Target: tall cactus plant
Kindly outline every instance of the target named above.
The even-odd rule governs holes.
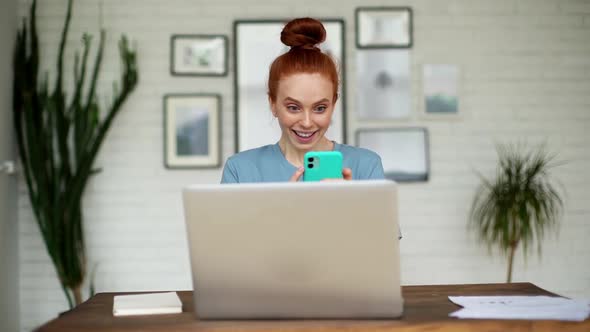
[[[103,115],[97,100],[96,88],[103,56],[105,32],[101,31],[99,44],[91,74],[87,79],[87,65],[91,43],[91,37],[84,34],[82,56],[76,55],[73,71],[74,85],[68,92],[71,97],[67,99],[63,81],[64,73],[63,62],[72,11],[72,0],[68,1],[67,13],[60,40],[55,82],[50,89],[47,74],[42,81],[39,77],[39,65],[40,51],[36,23],[36,0],[31,5],[28,27],[24,22],[17,34],[14,56],[14,75],[13,116],[18,148],[34,215],[49,255],[54,265],[60,282],[70,307],[82,302],[81,287],[85,279],[87,266],[84,237],[82,199],[87,182],[96,171],[93,166],[96,156],[113,121],[127,98],[137,85],[138,79],[136,52],[130,49],[127,39],[123,36],[118,44],[123,67],[119,87],[115,87],[112,100]]]

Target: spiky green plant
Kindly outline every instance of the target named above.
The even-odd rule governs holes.
[[[471,225],[475,227],[480,239],[487,243],[489,248],[496,247],[504,254],[508,256],[507,282],[511,282],[513,262],[516,249],[522,243],[524,254],[527,254],[531,244],[536,241],[539,254],[541,250],[541,241],[546,231],[555,227],[564,203],[549,176],[549,171],[555,164],[555,156],[548,154],[542,145],[528,152],[524,145],[498,145],[497,150],[499,158],[499,162],[495,179],[487,179],[480,175],[482,182],[479,186],[473,201],[470,213]]]
[[[91,74],[87,81],[87,64],[91,42],[90,36],[84,34],[82,58],[76,53],[73,71],[74,81],[69,100],[63,87],[63,58],[72,11],[72,0],[69,0],[60,42],[55,82],[50,90],[47,73],[41,82],[39,75],[39,63],[40,53],[36,22],[36,0],[31,5],[28,25],[24,22],[17,35],[14,56],[14,74],[13,117],[19,153],[33,211],[48,253],[55,267],[60,283],[71,308],[82,302],[81,288],[86,274],[86,258],[83,231],[82,197],[88,180],[97,170],[93,169],[93,164],[106,134],[124,102],[137,85],[138,79],[136,52],[130,49],[127,39],[123,36],[118,44],[123,67],[119,88],[115,86],[112,99],[103,117],[97,100],[96,87],[102,62],[105,32],[101,31],[99,44]]]

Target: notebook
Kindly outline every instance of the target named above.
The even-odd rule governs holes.
[[[130,295],[120,295],[114,297],[113,308],[113,315],[116,316],[141,315],[164,314],[182,313],[182,304],[176,292],[166,292],[164,293],[138,294]]]

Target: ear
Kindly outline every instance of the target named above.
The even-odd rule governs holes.
[[[268,97],[268,101],[271,109],[271,111],[274,117],[277,117],[277,113],[276,104],[269,95]]]

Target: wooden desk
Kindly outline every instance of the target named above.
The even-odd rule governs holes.
[[[554,295],[530,283],[516,283],[512,284],[435,285],[429,286],[403,286],[402,290],[405,301],[403,318],[396,320],[263,320],[199,321],[194,317],[192,292],[188,291],[177,292],[183,304],[183,313],[170,315],[116,317],[112,315],[113,296],[126,293],[101,293],[94,296],[83,304],[40,327],[38,331],[217,331],[324,331],[430,331],[560,331],[590,331],[590,319],[580,323],[570,322],[544,321],[490,320],[460,320],[448,317],[449,313],[460,308],[448,300],[448,295]]]

